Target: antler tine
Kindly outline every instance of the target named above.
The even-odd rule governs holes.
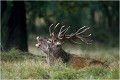
[[[59,37],[59,39],[62,33],[63,33],[62,37],[63,35],[62,40],[64,38],[66,33],[70,27],[71,26],[68,27],[62,31],[60,32]]]
[[[68,27],[61,32],[62,33],[67,31],[65,30],[69,31],[67,30],[71,27],[70,26]]]
[[[64,37],[70,27],[70,26],[66,28],[64,32],[63,37]]]
[[[90,37],[92,35],[90,34],[86,36],[84,37]]]
[[[78,35],[80,30],[84,29],[84,28],[88,26],[83,26],[83,27],[78,29],[78,31],[77,31],[73,34],[74,33],[70,34],[69,38],[73,36]]]
[[[60,30],[58,34],[58,38],[60,38],[61,33],[62,29],[66,26],[65,25],[61,27]]]
[[[51,28],[53,25],[52,23],[49,28],[50,37],[52,35]]]
[[[87,40],[83,37],[77,36],[78,39],[79,37],[79,39],[87,44],[92,44],[92,40],[88,42],[89,41],[85,41]]]
[[[78,29],[78,31],[74,34],[72,35],[75,35],[81,30],[86,27],[88,26],[83,26],[82,28]]]
[[[57,23],[55,27],[54,28],[53,32],[55,33],[55,29],[57,28],[60,23]]]
[[[90,29],[90,27],[86,27],[88,28],[85,28],[82,32],[76,33],[78,35],[83,33],[89,29]]]

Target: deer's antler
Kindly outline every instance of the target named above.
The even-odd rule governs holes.
[[[60,23],[57,23],[55,26],[53,31],[51,31],[51,26],[52,28],[53,24],[50,25],[49,30],[50,36],[52,37],[53,41],[54,42],[57,38],[57,34],[55,32],[56,27],[57,28]]]
[[[57,39],[62,40],[67,40],[72,43],[77,44],[82,44],[77,42],[74,40],[79,39],[83,42],[87,44],[91,44],[92,42],[93,41],[88,38],[92,35],[90,34],[86,36],[82,35],[84,33],[89,29],[90,29],[90,27],[84,26],[76,31],[75,33],[71,33],[70,35],[66,35],[67,32],[70,27],[70,26],[64,29],[62,29],[66,26],[65,25],[61,27],[58,34],[55,33],[55,29],[57,28],[60,23],[57,23],[57,24],[54,28],[53,32],[51,32],[51,26],[53,26],[53,23],[49,28],[50,36],[52,37],[53,41]]]
[[[52,33],[51,28],[53,25],[52,23],[49,28],[50,37],[51,35],[52,37]]]
[[[81,40],[83,42],[88,44],[92,44],[90,43],[93,41],[88,38],[92,35],[90,34],[86,36],[80,35],[87,31],[90,27],[85,26],[83,27],[79,29],[78,28],[78,32],[77,30],[73,35],[73,33],[69,35],[68,34],[66,38],[69,39],[70,39],[70,41],[76,44],[80,44],[82,43],[75,42],[74,39],[78,39],[77,38]],[[81,32],[81,30],[82,30],[82,31]]]

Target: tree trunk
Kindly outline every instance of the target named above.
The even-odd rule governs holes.
[[[18,49],[22,51],[28,51],[27,41],[27,37],[26,24],[25,8],[25,5],[23,1],[13,1],[13,7],[12,7],[10,16],[7,23],[7,26],[5,26],[7,29],[6,34],[5,32],[3,33],[6,38],[6,40],[1,43],[5,46],[3,46],[4,50],[8,50],[12,48],[14,48]]]

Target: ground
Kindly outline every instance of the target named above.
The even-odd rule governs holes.
[[[50,66],[47,64],[43,56],[45,56],[45,54],[39,49],[35,47],[35,43],[34,43],[30,45],[29,46],[29,52],[34,54],[35,55],[30,55],[26,53],[23,53],[18,50],[13,49],[7,52],[2,52],[1,55],[1,63],[0,61],[1,67],[1,78],[4,79],[118,79],[119,77],[119,68],[118,64],[119,60],[119,49],[117,48],[113,48],[99,44],[88,45],[87,47],[82,45],[78,46],[69,44],[65,44],[63,47],[65,50],[66,51],[73,54],[77,54],[79,56],[84,57],[88,57],[103,61],[107,61],[106,64],[107,62],[110,66],[110,68],[106,68],[99,66],[84,67],[84,68],[77,69],[67,65],[58,60],[59,61],[56,61],[54,65]]]

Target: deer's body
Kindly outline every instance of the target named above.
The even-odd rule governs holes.
[[[108,65],[104,64],[105,63],[94,59],[91,59],[91,58],[84,58],[74,54],[70,54],[70,53],[65,52],[61,47],[60,50],[56,53],[53,54],[54,58],[56,61],[57,59],[61,59],[65,63],[76,68],[82,68],[82,67],[86,67],[86,66],[94,66],[95,65],[105,66],[106,67]],[[57,55],[56,54],[57,54]],[[52,62],[53,62],[53,61]]]
[[[64,39],[65,39],[71,42],[76,44],[78,42],[72,41],[77,38],[78,38],[82,40],[83,42],[88,43],[90,42],[85,38],[88,38],[90,35],[83,37],[84,36],[79,36],[88,29],[90,28],[87,28],[83,27],[79,29],[76,33],[69,35],[65,35],[65,34],[67,31],[69,27],[65,29],[62,31],[61,31],[63,27],[62,26],[58,35],[58,37],[56,36],[55,31],[54,31],[52,34],[50,30],[50,35],[52,38],[37,37],[37,41],[38,43],[36,45],[37,47],[44,51],[47,55],[46,59],[49,65],[50,64],[53,62],[55,61],[53,60],[60,59],[65,63],[67,63],[67,64],[72,66],[75,67],[79,68],[93,65],[97,65],[108,66],[104,64],[105,63],[94,59],[88,58],[83,58],[78,56],[74,54],[70,54],[64,51],[61,46],[63,38]],[[57,24],[54,29],[55,30],[55,28],[59,25]],[[82,29],[85,29],[83,30],[80,32],[78,32]],[[63,32],[63,36],[62,34]]]
[[[86,58],[80,57],[76,55],[71,54],[70,60],[69,60],[68,64],[72,65],[74,67],[79,67],[77,68],[83,67],[95,65],[99,65],[104,66],[102,65],[107,66],[102,62],[94,59],[88,58]]]

